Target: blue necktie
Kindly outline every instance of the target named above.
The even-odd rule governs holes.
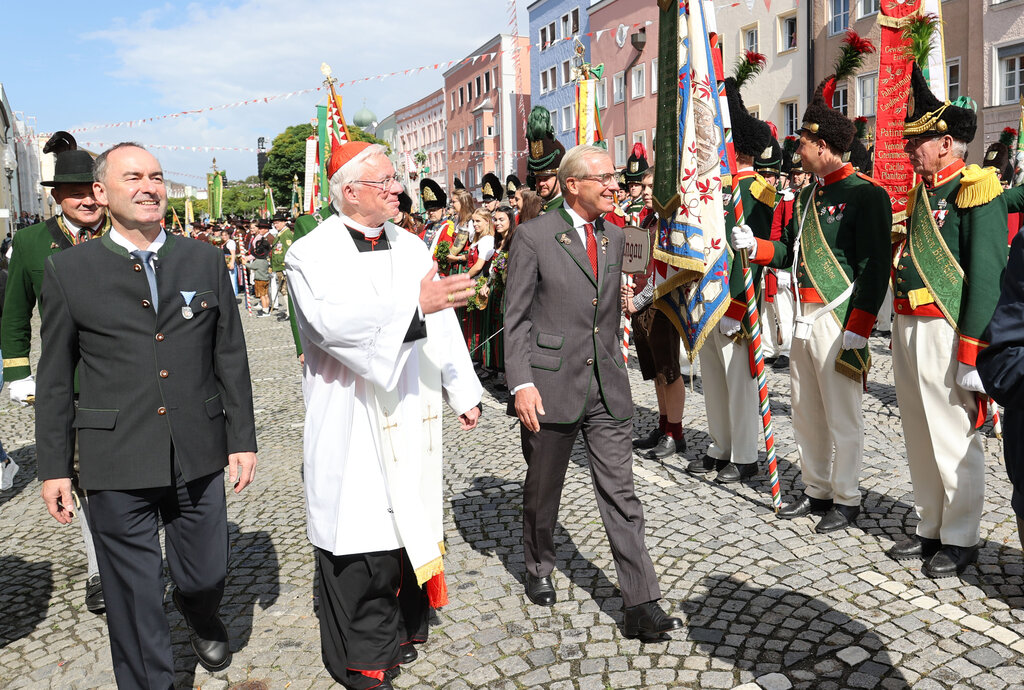
[[[158,300],[155,273],[151,263],[151,260],[155,253],[151,251],[135,250],[131,254],[140,261],[144,267],[149,285],[154,312],[158,311]]]

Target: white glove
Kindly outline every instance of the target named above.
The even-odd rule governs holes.
[[[719,327],[722,334],[728,337],[735,335],[739,330],[741,326],[741,322],[733,318],[726,316],[722,316],[719,323]]]
[[[733,226],[732,231],[732,241],[733,245],[736,250],[748,250],[748,257],[753,260],[756,250],[756,242],[751,228],[746,224],[741,226]]]
[[[984,387],[979,375],[975,366],[969,365],[959,361],[957,375],[957,384],[962,388],[969,391],[985,394]]]
[[[28,405],[28,397],[35,397],[35,382],[31,374],[29,377],[11,382],[9,385],[10,400],[23,406]]]
[[[842,350],[857,350],[865,347],[868,343],[868,339],[865,337],[846,329],[843,333],[843,337]]]
[[[786,270],[780,270],[776,273],[777,283],[779,290],[788,290],[792,283],[792,275],[790,271]]]

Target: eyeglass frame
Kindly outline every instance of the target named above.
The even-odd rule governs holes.
[[[369,180],[353,180],[348,184],[359,184],[376,188],[378,189],[380,194],[384,195],[391,189],[392,185],[397,184],[402,185],[398,174],[397,173],[380,180],[373,181]]]
[[[596,181],[606,187],[611,186],[613,182],[618,186],[618,181],[616,177],[616,173],[606,173],[602,175],[588,175],[574,176],[569,179],[588,180]]]

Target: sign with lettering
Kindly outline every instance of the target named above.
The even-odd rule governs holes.
[[[651,259],[651,239],[649,231],[635,226],[625,226],[624,230],[625,240],[622,265],[622,272],[631,275],[638,275],[645,274]]]

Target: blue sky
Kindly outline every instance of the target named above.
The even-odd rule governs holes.
[[[242,0],[181,4],[105,0],[91,4],[61,0],[41,6],[31,2],[3,2],[5,31],[0,76],[12,109],[36,119],[36,131],[46,132],[140,119],[320,86],[320,63],[329,62],[338,80],[345,81],[461,58],[499,32],[510,32],[507,0],[452,0],[364,2],[349,0]],[[130,128],[104,128],[75,134],[79,141],[102,145],[130,139],[148,145],[255,147],[259,135],[271,139],[288,126],[309,121],[324,94],[317,92],[282,100],[162,120]],[[341,90],[346,118],[365,105],[381,118],[443,86],[441,70],[426,70],[417,74],[355,84]],[[232,180],[256,173],[255,152],[190,152],[153,149],[169,173],[180,172],[180,182],[199,183],[186,175],[204,175],[214,157]],[[517,0],[520,33],[527,33],[526,0]]]

